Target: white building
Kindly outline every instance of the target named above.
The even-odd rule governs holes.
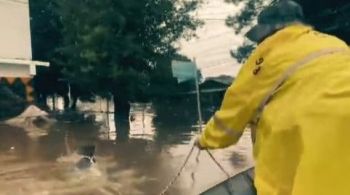
[[[28,95],[31,91],[31,86],[28,86],[32,77],[36,74],[36,66],[49,66],[49,63],[45,62],[33,61],[32,56],[30,26],[29,5],[28,0],[0,0],[0,24],[1,28],[0,33],[0,78],[5,79],[10,83],[17,79],[21,79],[26,86],[27,90],[26,92]],[[30,102],[31,98],[29,98]]]

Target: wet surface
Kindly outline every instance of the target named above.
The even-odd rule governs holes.
[[[193,138],[196,134],[197,129],[191,125],[183,124],[181,120],[174,123],[171,118],[167,119],[156,120],[157,114],[152,104],[132,104],[130,119],[130,135],[128,141],[116,141],[118,134],[114,132],[119,126],[114,124],[113,114],[96,113],[88,117],[86,121],[71,122],[62,120],[50,126],[16,128],[1,124],[0,129],[0,194],[14,194],[53,195],[66,194],[71,195],[82,194],[86,195],[91,194],[97,195],[122,194],[130,195],[147,194],[154,195],[159,194],[176,173],[190,149]],[[187,195],[196,194],[225,179],[225,176],[204,151],[196,158],[199,151],[195,150],[183,173],[175,184],[170,190],[169,194],[182,194]],[[246,132],[236,146],[227,149],[213,151],[215,157],[232,175],[252,166],[253,162],[251,155],[251,141],[249,132]],[[96,157],[97,163],[87,170],[83,171],[76,169],[75,165],[82,157],[77,153],[78,147],[91,144],[96,146]],[[82,110],[87,111],[93,109],[107,111],[101,104],[79,106]]]

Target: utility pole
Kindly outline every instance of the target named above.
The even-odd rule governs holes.
[[[199,85],[198,70],[195,58],[194,57],[193,62],[196,68],[195,69],[195,82],[196,88],[197,104],[197,108],[199,123],[199,130],[202,131],[202,114],[201,105],[200,90]]]

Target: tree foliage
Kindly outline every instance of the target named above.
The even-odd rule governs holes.
[[[255,48],[256,46],[255,44],[248,41],[245,41],[242,45],[237,48],[238,49],[232,50],[230,52],[231,56],[237,60],[237,62],[242,63],[248,58],[251,53]]]
[[[315,1],[311,0],[294,0],[302,6],[305,13],[305,22],[311,24],[318,30],[333,34],[349,42],[350,38],[349,36],[350,32],[350,20],[348,16],[350,5],[346,0],[326,0],[315,3]],[[232,3],[236,5],[243,5],[241,10],[237,14],[230,16],[226,19],[226,25],[233,28],[237,34],[242,34],[245,30],[247,28],[253,25],[256,18],[259,13],[263,8],[272,3],[280,1],[278,0],[224,0],[228,3]],[[246,40],[243,44],[236,49],[231,51],[231,55],[239,62],[243,62],[247,58],[251,52],[255,48],[254,44]]]
[[[224,0],[228,3],[232,3],[238,6],[243,5],[239,12],[237,14],[227,17],[226,21],[226,25],[234,29],[237,35],[242,33],[246,28],[252,26],[258,14],[267,2],[271,2],[270,1],[262,0]],[[244,62],[253,50],[254,49],[256,45],[248,40],[245,40],[244,43],[235,49],[231,51],[231,56],[237,60],[240,63]]]
[[[59,0],[59,7],[58,12],[61,18],[63,39],[63,46],[59,49],[64,55],[65,62],[63,64],[65,76],[72,82],[82,87],[87,88],[99,95],[106,95],[111,92],[120,102],[135,101],[141,97],[149,82],[149,76],[152,71],[157,65],[157,60],[161,56],[171,56],[176,50],[172,44],[181,37],[189,37],[194,35],[194,31],[200,22],[192,17],[190,13],[198,7],[198,1],[159,0],[131,0],[127,1],[101,0],[97,1],[93,0]]]
[[[236,5],[243,4],[242,8],[237,14],[229,16],[226,20],[226,25],[233,28],[237,34],[241,33],[243,29],[249,26],[251,26],[255,19],[257,15],[266,4],[267,0],[226,0],[226,2],[235,4]]]
[[[46,61],[50,62],[50,68],[44,68],[38,67],[36,76],[34,79],[34,84],[35,90],[38,96],[42,97],[42,101],[45,102],[46,100],[46,96],[56,93],[63,94],[68,90],[63,87],[59,81],[59,78],[62,77],[61,70],[59,66],[56,62],[60,55],[60,53],[56,51],[62,40],[62,36],[60,31],[61,27],[61,24],[59,20],[59,16],[56,11],[56,1],[46,0],[33,0],[29,1],[30,8],[31,30],[32,43],[33,59],[37,60]]]
[[[199,6],[199,0],[130,0],[126,1],[118,0],[73,0],[31,0],[30,5],[33,58],[37,60],[50,61],[51,65],[49,69],[39,69],[35,80],[36,92],[43,94],[43,100],[48,95],[55,93],[63,95],[67,92],[67,81],[71,86],[71,92],[76,96],[86,92],[104,96],[115,95],[120,102],[145,100],[151,79],[161,76],[167,77],[166,81],[171,83],[170,72],[170,63],[164,63],[164,59],[170,60],[176,52],[174,42],[181,38],[188,38],[193,36],[196,28],[201,22],[193,18],[192,12]],[[167,70],[166,74],[159,73]]]
[[[325,0],[317,2],[310,0],[296,0],[303,8],[305,14],[306,22],[312,25],[315,29],[337,36],[345,41],[350,45],[350,2],[347,0]]]

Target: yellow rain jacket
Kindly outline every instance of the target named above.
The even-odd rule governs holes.
[[[335,37],[317,32],[310,27],[299,24],[295,24],[279,31],[262,42],[253,53],[242,68],[234,83],[227,90],[221,108],[208,123],[204,132],[199,139],[200,145],[207,148],[222,148],[236,143],[247,125],[254,119],[260,105],[287,71],[291,73],[274,94],[261,113],[257,128],[256,140],[254,146],[254,155],[256,162],[256,169],[255,184],[259,195],[350,195],[350,51],[348,46],[342,41]],[[301,67],[293,72],[288,69],[298,63]],[[334,52],[324,53],[326,49]]]

